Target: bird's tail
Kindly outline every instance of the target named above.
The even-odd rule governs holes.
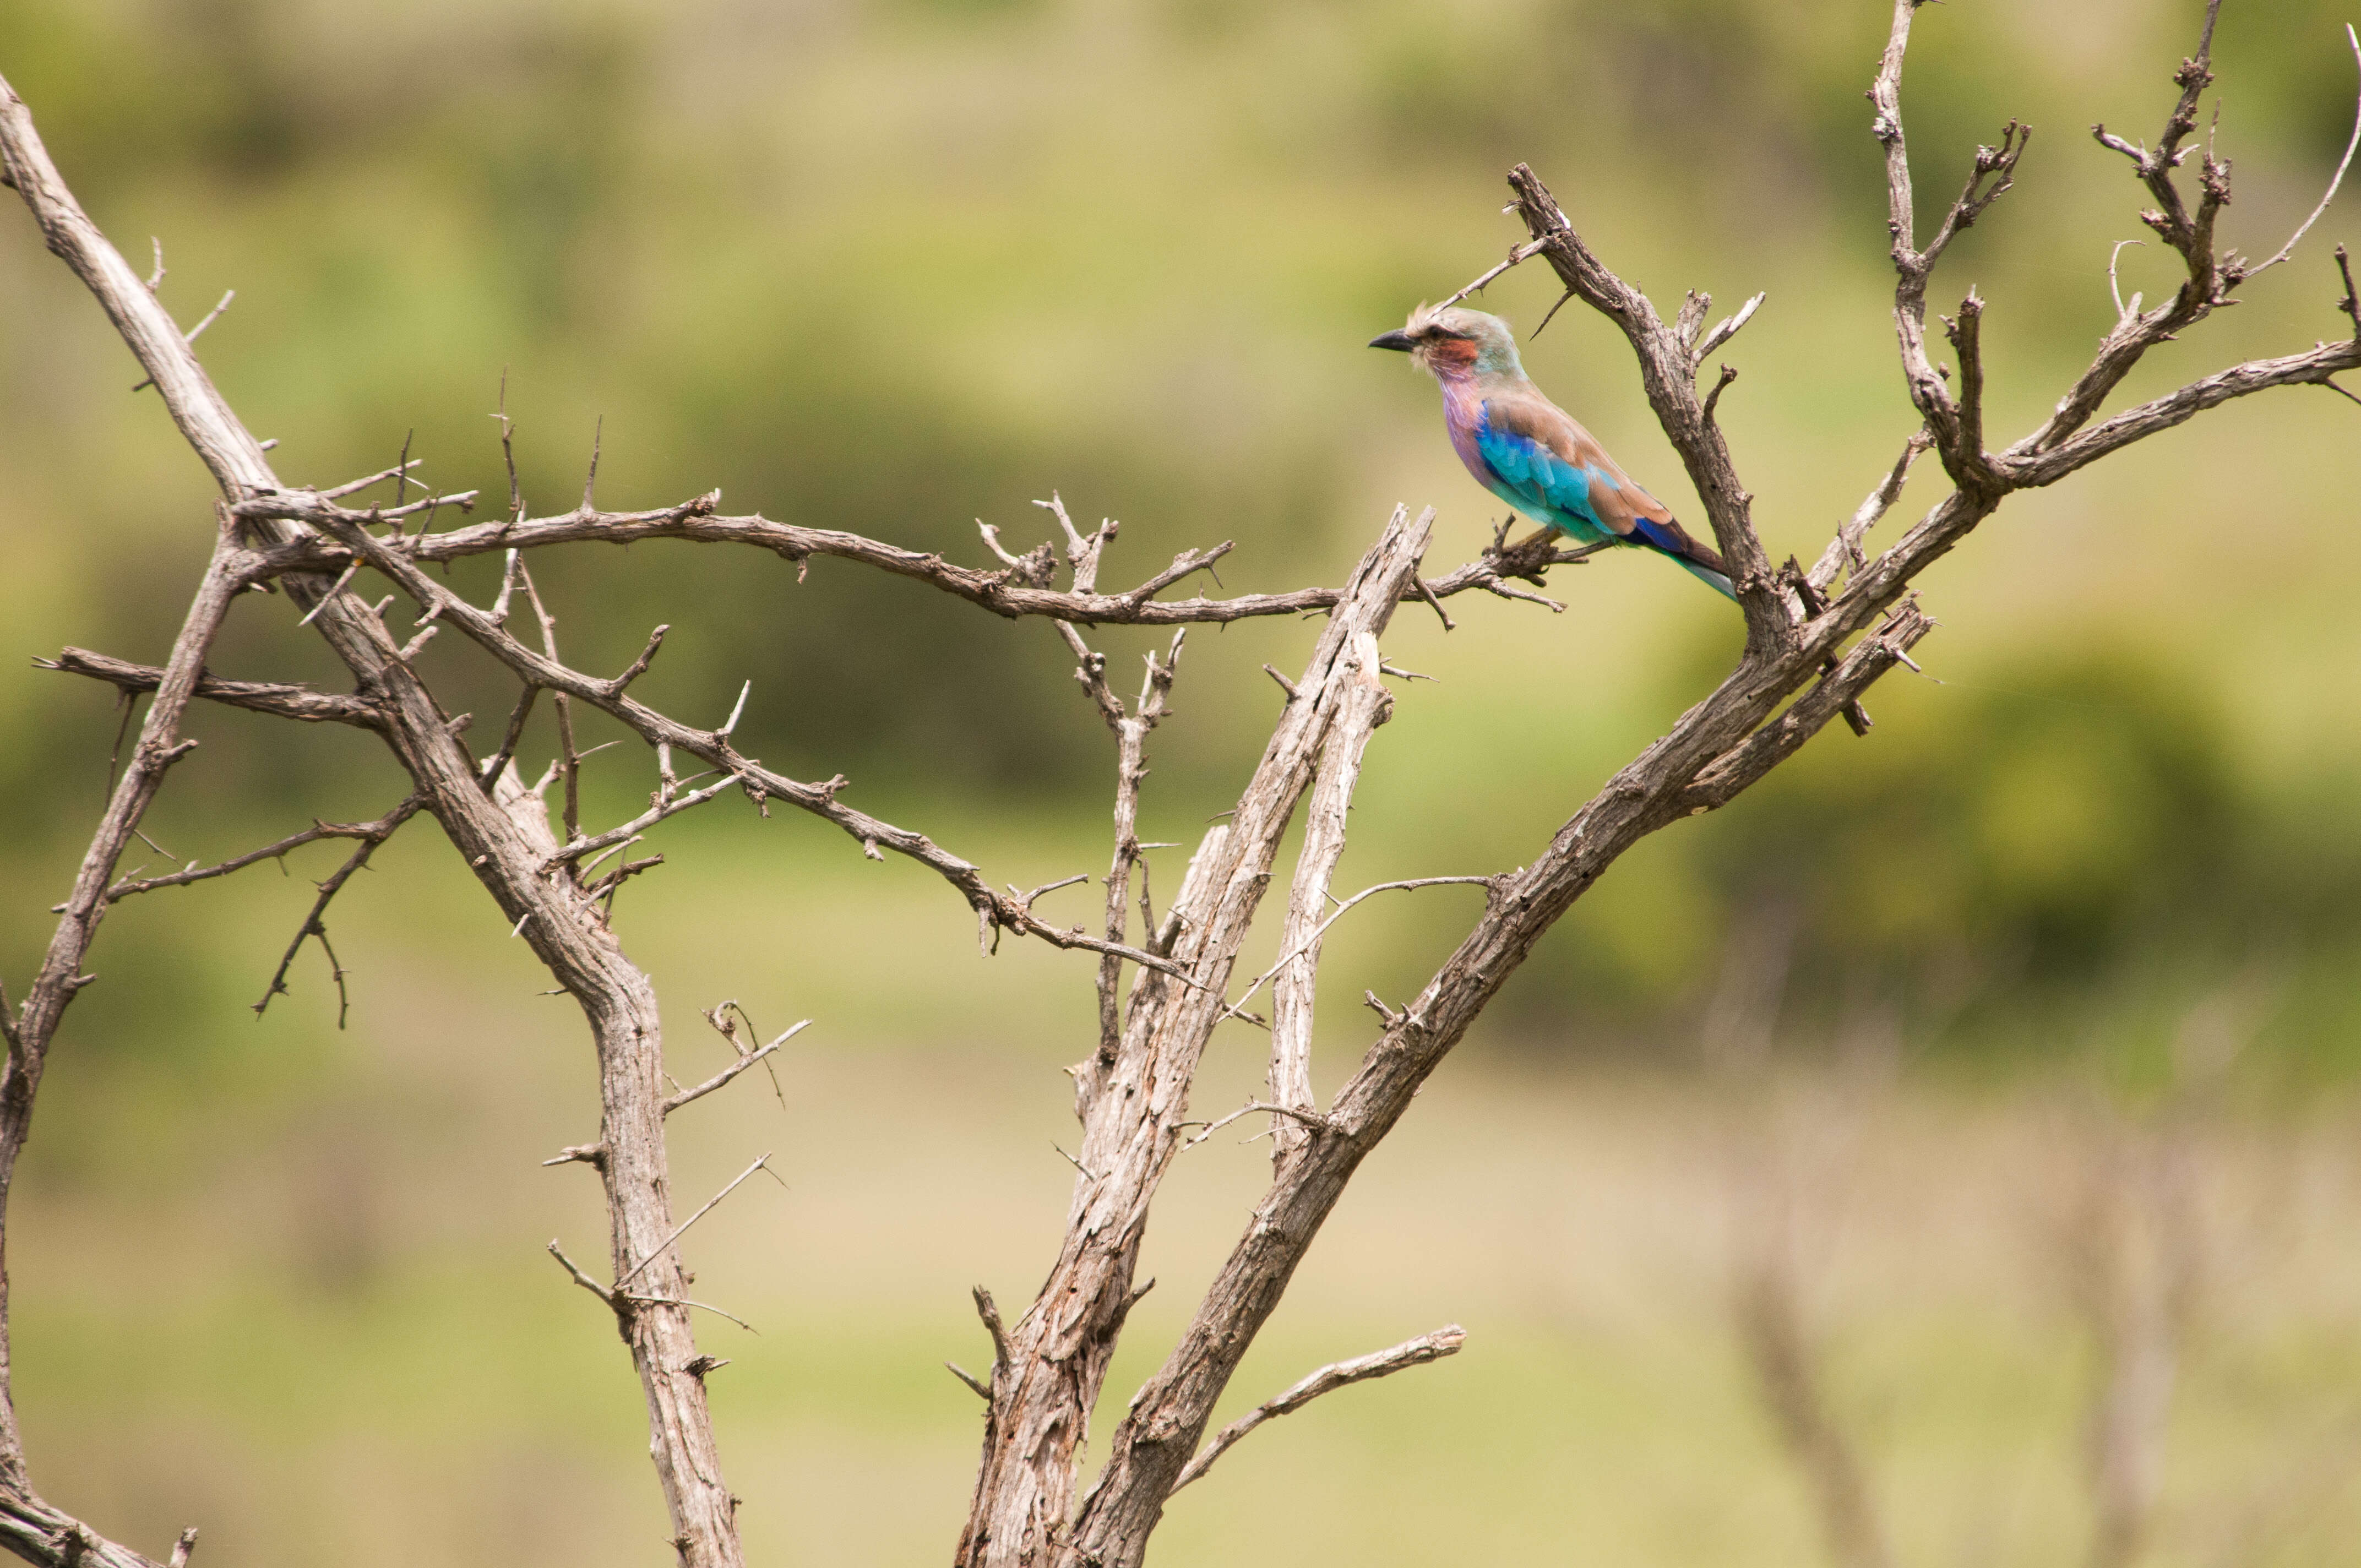
[[[1684,569],[1725,597],[1734,601],[1737,598],[1732,579],[1722,570],[1681,557],[1677,562]]]
[[[1644,518],[1636,519],[1633,538],[1669,556],[1689,573],[1727,598],[1736,600],[1734,584],[1724,560],[1714,549],[1694,538],[1675,521],[1668,517],[1660,521]]]

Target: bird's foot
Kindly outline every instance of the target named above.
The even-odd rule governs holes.
[[[1504,542],[1509,523],[1504,523],[1496,534],[1494,545],[1487,554],[1501,575],[1519,577],[1540,583],[1547,567],[1560,559],[1555,531],[1543,527],[1512,545]]]

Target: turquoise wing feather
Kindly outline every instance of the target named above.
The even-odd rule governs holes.
[[[1618,537],[1592,500],[1593,488],[1602,482],[1611,490],[1616,482],[1598,466],[1570,461],[1506,419],[1495,419],[1489,401],[1476,433],[1476,448],[1499,483],[1491,487],[1501,499],[1522,508],[1540,521],[1588,543]]]

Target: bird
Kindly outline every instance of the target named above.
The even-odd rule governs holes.
[[[1631,478],[1587,430],[1543,394],[1523,370],[1510,325],[1498,317],[1466,308],[1421,306],[1411,313],[1404,327],[1373,338],[1367,346],[1406,352],[1441,385],[1448,437],[1469,473],[1490,493],[1554,531],[1584,544],[1617,543],[1642,547],[1665,556],[1727,598],[1737,598],[1729,568],[1720,554],[1683,530],[1667,508]]]

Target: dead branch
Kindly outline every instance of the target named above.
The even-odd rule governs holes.
[[[1015,1562],[1052,1541],[1048,1522],[1071,1518],[1076,1457],[1132,1296],[1133,1271],[1148,1211],[1165,1172],[1185,1141],[1186,1090],[1223,1011],[1223,992],[1262,895],[1279,845],[1360,668],[1353,654],[1362,637],[1380,635],[1412,580],[1431,532],[1431,512],[1412,522],[1399,510],[1355,573],[1235,810],[1208,829],[1176,894],[1159,944],[1191,980],[1184,986],[1156,970],[1137,979],[1113,1063],[1102,1068],[1095,1057],[1076,1076],[1085,1125],[1068,1237],[1036,1301],[1010,1331],[1009,1377],[995,1381],[996,1398],[969,1520],[955,1559],[965,1568]]]
[[[106,892],[109,902],[168,887],[181,886],[225,876],[265,861],[283,861],[285,856],[299,847],[324,839],[361,839],[380,841],[387,829],[382,821],[365,824],[334,824],[315,820],[313,827],[262,848],[209,867],[198,868],[193,861],[182,872],[158,877],[118,882]]]
[[[764,1061],[810,1025],[811,1019],[800,1021],[763,1046],[741,1055],[736,1062],[692,1088],[675,1094],[664,1101],[662,1109],[666,1115],[724,1087],[743,1072]]]
[[[732,787],[746,787],[744,781],[733,775],[708,786],[682,795],[675,793],[677,784],[659,789],[657,802],[646,812],[612,829],[587,839],[577,837],[550,856],[551,866],[576,862],[636,839],[644,830],[670,817],[711,800]]]
[[[104,813],[89,843],[35,979],[6,1030],[5,1063],[0,1066],[0,1196],[6,1193],[29,1129],[31,1113],[54,1035],[74,996],[95,977],[83,971],[84,960],[108,907],[116,866],[170,766],[196,745],[181,738],[178,728],[202,682],[203,663],[233,603],[251,579],[252,554],[242,545],[226,514],[220,514],[212,554],[156,686],[130,760],[114,783]],[[47,1509],[31,1492],[11,1401],[0,1397],[0,1497],[24,1504],[28,1519],[39,1519],[43,1552],[67,1549],[79,1561],[95,1549],[79,1523]],[[0,81],[0,155],[20,188],[36,176],[15,155],[8,134],[22,107]],[[5,1293],[0,1293],[0,1368],[6,1365]]]
[[[373,609],[324,574],[295,568],[280,579],[300,611],[318,610],[312,622],[381,714],[381,731],[454,846],[559,983],[581,1003],[600,1053],[606,1188],[617,1266],[646,1255],[671,1228],[659,1094],[662,1030],[651,985],[623,955],[594,903],[540,871],[550,837],[485,792],[479,769]],[[287,520],[241,511],[247,503],[287,492],[263,451],[214,388],[170,316],[76,202],[43,148],[23,101],[0,81],[0,164],[40,227],[49,247],[89,288],[155,384],[176,425],[219,484],[226,509],[223,536],[280,559],[305,548],[303,531]],[[743,1560],[701,1379],[685,1370],[697,1356],[686,1306],[635,1308],[624,1333],[647,1400],[653,1452],[684,1568],[739,1568]],[[33,1077],[71,973],[49,981],[37,1029],[22,1031],[30,1048],[12,1051],[6,1109],[18,1131],[31,1113]],[[30,1499],[8,1408],[0,1402],[0,1495]],[[203,662],[176,659],[151,710],[176,718]],[[95,909],[113,870],[97,842],[71,905]],[[648,1295],[671,1300],[685,1296],[676,1265],[656,1267]],[[0,1192],[4,1192],[14,1144],[0,1148]],[[90,922],[68,915],[83,931],[66,945],[77,959]]]
[[[1456,1354],[1465,1344],[1465,1331],[1457,1324],[1451,1324],[1384,1351],[1323,1366],[1224,1429],[1191,1459],[1174,1484],[1175,1492],[1203,1475],[1220,1456],[1263,1422],[1293,1412],[1321,1396],[1357,1382],[1376,1378]]]
[[[19,1495],[13,1487],[0,1491],[0,1547],[27,1562],[47,1568],[167,1568],[134,1551],[102,1538],[75,1519],[28,1495]],[[186,1554],[176,1550],[172,1563],[184,1568]]]
[[[423,795],[412,795],[382,818],[333,835],[361,839],[361,845],[338,870],[318,886],[317,897],[277,968],[262,998],[251,1007],[259,1017],[275,996],[286,993],[285,978],[306,939],[316,938],[329,961],[339,1001],[337,1026],[344,1029],[348,1016],[349,996],[345,983],[347,973],[330,944],[323,918],[329,905],[353,875],[366,866],[376,850],[425,804]]]
[[[562,689],[554,697],[561,751],[557,765],[564,793],[564,840],[570,847],[580,839],[578,782],[581,755],[577,749],[569,697]],[[518,557],[514,571],[523,588],[539,626],[544,653],[554,663],[557,659],[554,618],[542,600],[530,572]],[[422,605],[427,620],[440,613],[440,605]],[[510,425],[503,413],[503,445],[508,445]],[[511,474],[512,490],[516,482],[511,456]],[[556,856],[552,863],[563,863]]]
[[[2015,489],[2063,477],[2089,461],[2227,400],[2275,386],[2313,382],[2361,363],[2361,331],[2352,341],[2208,377],[2070,440],[2079,389],[2104,383],[2126,351],[2117,334],[2048,425],[1994,457],[1974,449],[1975,420],[1934,379],[1921,383],[1923,280],[1948,241],[2004,190],[2025,143],[2020,126],[1978,154],[1975,171],[1927,248],[1913,249],[1896,85],[1914,0],[1898,0],[1894,35],[1880,71],[1878,136],[1887,149],[1896,265],[1904,276],[1895,313],[1913,397],[1957,488],[1890,548],[1854,574],[1844,593],[1814,614],[1770,581],[1718,432],[1702,421],[1682,335],[1588,251],[1541,182],[1521,165],[1510,177],[1521,214],[1566,286],[1615,321],[1631,341],[1652,405],[1697,484],[1748,609],[1749,651],[1735,672],[1573,817],[1527,869],[1499,880],[1483,917],[1410,1006],[1382,1010],[1384,1032],[1327,1111],[1331,1131],[1279,1168],[1268,1192],[1163,1366],[1135,1396],[1056,1564],[1133,1568],[1215,1399],[1365,1153],[1391,1128],[1422,1081],[1542,935],[1631,844],[1672,821],[1722,803],[1792,753],[1906,652],[1933,625],[1914,605],[1894,606],[1918,573],[1956,544]],[[2212,261],[2193,263],[2191,299],[2209,295]],[[2189,222],[2191,255],[2210,243],[2210,214]],[[2226,198],[2226,170],[2208,174],[2209,204]],[[1782,711],[1782,705],[1834,658],[1838,667]],[[1883,618],[1876,633],[1848,653],[1845,644]],[[2176,322],[2204,313],[2192,304]]]
[[[1811,587],[1824,593],[1832,587],[1839,573],[1848,568],[1858,572],[1867,562],[1861,544],[1870,530],[1895,505],[1915,463],[1933,444],[1932,434],[1923,425],[1906,442],[1894,466],[1872,490],[1849,521],[1841,527],[1806,576]]]
[[[695,729],[646,707],[604,682],[559,664],[511,637],[485,611],[470,604],[423,571],[401,550],[342,519],[324,517],[321,524],[446,624],[453,625],[526,681],[578,697],[618,719],[649,743],[685,752],[744,779],[752,790],[820,816],[866,847],[889,849],[932,869],[961,893],[983,923],[1063,948],[1087,949],[1178,974],[1178,968],[1157,955],[1043,922],[1015,899],[993,891],[976,866],[942,850],[924,835],[893,826],[844,805],[836,798],[842,780],[812,785],[789,779],[742,755],[728,741],[737,713],[718,730]]]
[[[1423,989],[1398,1010],[1369,997],[1382,1031],[1324,1113],[1296,1070],[1310,1024],[1308,988],[1291,1012],[1267,1110],[1299,1137],[1164,1365],[1132,1398],[1089,1495],[1075,1501],[1081,1449],[1126,1314],[1149,1205],[1188,1135],[1187,1099],[1245,940],[1295,807],[1308,792],[1341,814],[1366,734],[1382,710],[1378,641],[1397,602],[1472,590],[1565,608],[1512,585],[1581,558],[1538,536],[1428,583],[1417,576],[1430,522],[1397,514],[1343,588],[1168,602],[1156,597],[1229,550],[1191,551],[1122,595],[1097,590],[1113,521],[1084,535],[1052,496],[1071,579],[1052,591],[1054,546],[1014,556],[983,531],[999,570],[975,570],[856,535],[717,515],[718,492],[656,512],[598,513],[591,490],[564,517],[528,519],[502,400],[511,508],[502,521],[413,537],[373,528],[447,498],[405,504],[406,451],[391,510],[349,510],[330,493],[284,488],[148,291],[71,200],[15,95],[0,82],[0,161],[56,251],[94,291],[217,480],[244,538],[238,584],[276,576],[351,671],[368,712],[464,858],[590,1022],[601,1061],[601,1137],[565,1155],[599,1169],[610,1209],[615,1287],[558,1260],[614,1310],[644,1387],[655,1461],[687,1568],[736,1568],[742,1558],[713,1439],[675,1243],[763,1160],[677,1227],[670,1223],[663,1115],[769,1055],[752,1051],[709,1084],[662,1099],[661,1033],[652,987],[622,953],[598,904],[639,861],[585,888],[596,855],[620,854],[653,819],[623,826],[579,850],[570,702],[606,711],[657,749],[661,809],[686,800],[670,753],[695,755],[756,797],[785,801],[935,870],[994,927],[1101,954],[1101,1049],[1075,1071],[1084,1131],[1066,1236],[1039,1296],[1011,1329],[978,1290],[995,1350],[982,1465],[958,1560],[962,1568],[1137,1568],[1167,1497],[1235,1437],[1226,1432],[1193,1460],[1213,1409],[1356,1168],[1550,927],[1640,839],[1742,792],[1858,702],[1934,625],[1908,596],[1914,579],[2006,499],[2233,398],[2361,367],[2361,312],[2345,271],[2354,340],[2232,367],[2094,424],[2105,398],[2145,352],[2221,306],[2250,268],[2213,247],[2229,170],[2206,153],[2193,210],[2174,180],[2209,71],[2213,14],[2155,152],[2107,136],[2158,204],[2146,221],[2183,258],[2189,278],[2171,302],[2141,314],[2136,296],[2048,422],[1998,454],[1985,450],[1980,296],[1945,324],[1960,367],[1955,394],[1925,346],[1925,291],[1948,244],[2009,188],[2026,135],[2013,122],[1976,165],[1927,245],[1916,247],[1897,92],[1916,0],[1901,0],[1872,96],[1887,166],[1897,335],[1909,396],[1955,488],[1873,560],[1861,536],[1897,500],[1915,450],[1905,455],[1808,573],[1772,570],[1697,368],[1752,317],[1761,296],[1707,333],[1708,300],[1694,294],[1668,327],[1646,296],[1604,267],[1529,168],[1510,177],[1531,238],[1471,290],[1532,254],[1626,332],[1650,402],[1689,471],[1739,589],[1749,641],[1737,670],[1574,815],[1526,868],[1488,881],[1487,910]],[[1031,894],[994,893],[972,864],[837,802],[843,780],[805,784],[767,771],[730,743],[748,693],[717,730],[685,727],[625,695],[658,644],[612,681],[566,668],[518,553],[542,544],[660,537],[754,544],[797,565],[826,554],[912,578],[999,614],[1060,620],[1085,689],[1118,736],[1118,830],[1104,938],[1039,923]],[[1161,707],[1178,643],[1127,713],[1071,623],[1178,624],[1325,609],[1330,620],[1237,806],[1206,832],[1160,926],[1155,921],[1136,829],[1140,735]],[[489,767],[470,759],[408,661],[437,627],[450,624],[520,677],[527,691]],[[511,763],[533,693],[546,685],[560,700],[565,840]],[[108,1549],[63,1518],[18,1531],[16,1508],[35,1508],[10,1425],[0,1427],[0,1538],[79,1561]],[[33,998],[12,1025],[5,1113],[20,1143],[39,1051],[73,987],[85,930],[57,976],[45,965],[46,1024],[31,1030]],[[1301,862],[1282,970],[1311,983],[1340,830]],[[176,646],[130,773],[159,773],[185,743],[146,751],[206,683]],[[511,563],[489,614],[433,580],[424,565],[500,549]],[[417,603],[421,635],[401,647],[349,584],[367,564]],[[503,630],[519,582],[542,613],[538,652]],[[250,704],[316,718],[332,700],[285,687]],[[1127,947],[1127,876],[1137,869],[1147,934]],[[104,855],[90,896],[103,902],[131,820]],[[1140,966],[1118,1006],[1121,959]]]
[[[1137,829],[1139,791],[1146,777],[1145,741],[1165,715],[1186,632],[1177,630],[1162,663],[1149,653],[1138,699],[1128,714],[1104,678],[1105,657],[1090,649],[1070,623],[1060,621],[1060,634],[1080,661],[1075,675],[1116,740],[1117,750],[1114,854],[1105,883],[1104,940],[1120,946],[1128,933],[1129,882],[1136,867],[1140,873],[1144,941],[1153,948],[1157,935],[1148,905],[1146,864]],[[1121,955],[1111,952],[1103,955],[1097,976],[1100,1031],[1097,1064],[1092,1071],[1076,1070],[1078,1094],[1113,1066],[1120,1032]],[[1067,522],[1070,540],[1080,538]]]
[[[1311,1081],[1311,1049],[1321,943],[1331,879],[1345,845],[1346,819],[1368,742],[1377,728],[1389,718],[1393,699],[1381,682],[1382,662],[1374,632],[1359,635],[1347,655],[1351,669],[1309,794],[1305,828],[1281,935],[1283,958],[1274,978],[1268,1082],[1271,1101],[1283,1107],[1307,1113],[1317,1109]],[[1272,1123],[1273,1161],[1281,1163],[1312,1135],[1304,1123],[1281,1116]]]
[[[1509,175],[1518,211],[1566,288],[1621,327],[1640,361],[1643,388],[1660,423],[1678,452],[1704,505],[1719,551],[1729,565],[1746,620],[1749,657],[1768,659],[1794,644],[1796,612],[1779,597],[1767,556],[1751,521],[1751,496],[1741,484],[1720,428],[1708,420],[1694,380],[1698,360],[1678,329],[1661,321],[1647,296],[1614,275],[1585,244],[1548,191],[1528,167],[1520,163]]]
[[[1344,590],[1322,587],[1217,599],[1162,600],[1145,596],[1162,580],[1170,581],[1178,565],[1122,594],[1103,594],[1088,584],[1063,592],[1031,585],[1031,573],[957,566],[933,553],[909,550],[852,533],[774,522],[759,515],[719,516],[717,491],[669,508],[631,512],[576,512],[509,523],[490,522],[402,539],[396,547],[414,562],[434,564],[500,551],[581,543],[627,544],[649,539],[749,543],[802,566],[815,556],[843,559],[923,583],[1008,619],[1038,616],[1086,624],[1179,626],[1333,610]],[[1480,558],[1420,586],[1438,598],[1496,587],[1503,578],[1534,576],[1552,565],[1576,562],[1588,552],[1562,550],[1540,535],[1503,559]],[[356,511],[297,489],[244,502],[239,516],[302,522],[332,535],[331,521],[360,525],[393,513]],[[354,553],[332,537],[315,537],[267,552],[264,569],[270,573],[335,572],[353,563]],[[1229,543],[1195,554],[1191,572],[1218,559],[1233,547]],[[1089,549],[1102,551],[1110,532]]]
[[[361,697],[320,694],[301,684],[240,682],[201,674],[192,690],[195,696],[222,705],[309,722],[335,722],[381,730],[387,721],[382,708]],[[112,685],[126,694],[156,691],[169,672],[163,668],[137,664],[69,646],[54,660],[36,660],[36,667],[81,675]]]
[[[768,1152],[755,1160],[742,1172],[675,1229],[654,1249],[616,1280],[613,1289],[620,1292],[662,1254],[670,1248],[690,1228],[757,1172],[768,1170],[767,1161],[773,1157]]]

